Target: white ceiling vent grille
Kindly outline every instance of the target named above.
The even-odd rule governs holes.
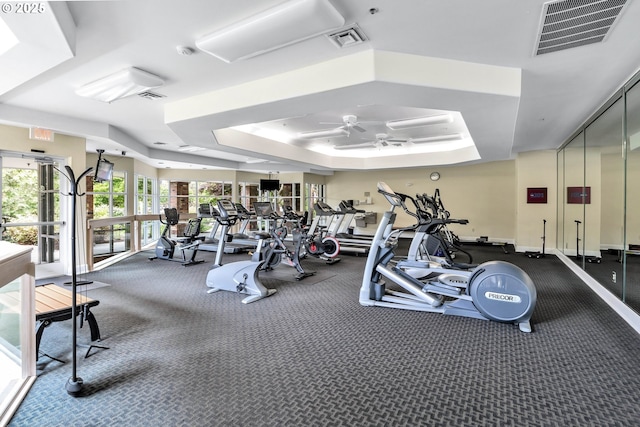
[[[337,47],[342,48],[355,45],[362,43],[367,40],[367,38],[357,24],[354,24],[350,26],[329,34],[327,36]]]
[[[164,95],[149,91],[145,91],[138,94],[139,97],[151,100],[161,99],[167,97]]]
[[[544,4],[541,26],[537,40],[535,55],[539,55],[604,41],[623,10],[627,0],[561,0]]]

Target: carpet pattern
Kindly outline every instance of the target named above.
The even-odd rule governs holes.
[[[230,292],[206,293],[205,277],[215,254],[203,253],[206,263],[188,267],[165,261],[149,261],[143,252],[101,271],[89,274],[88,278],[112,285],[88,291],[90,297],[101,301],[94,310],[107,350],[100,349],[84,360],[84,349],[78,349],[78,374],[85,382],[82,396],[70,397],[64,387],[71,373],[71,364],[42,360],[40,375],[9,425],[14,426],[302,426],[635,426],[640,418],[640,337],[554,256],[532,260],[521,254],[504,254],[500,248],[469,248],[477,262],[499,258],[523,267],[537,285],[538,303],[532,319],[534,333],[524,334],[514,325],[427,313],[360,306],[357,299],[366,257],[343,256],[340,263],[328,266],[316,259],[303,260],[306,269],[331,273],[318,283],[262,278],[266,286],[278,289],[275,295],[247,305],[241,303],[242,296]],[[42,341],[42,349],[56,358],[70,360],[71,322],[60,322],[49,327]],[[82,328],[78,340],[88,342],[89,328]],[[246,259],[246,255],[228,255],[225,262]]]

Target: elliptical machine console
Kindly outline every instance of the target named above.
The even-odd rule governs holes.
[[[483,263],[470,270],[443,270],[434,278],[428,278],[422,281],[405,272],[402,268],[402,261],[395,265],[389,262],[395,257],[398,236],[402,231],[414,231],[421,224],[393,231],[393,225],[396,218],[395,208],[399,207],[414,218],[420,216],[408,210],[405,202],[408,198],[418,207],[414,199],[409,196],[395,192],[383,182],[378,182],[378,190],[391,205],[391,209],[385,212],[374,237],[365,268],[359,299],[360,304],[364,306],[378,306],[430,312],[517,324],[522,332],[532,332],[530,321],[535,307],[537,296],[535,285],[528,275],[517,266],[503,261],[491,261]],[[392,281],[407,292],[386,289],[385,280]]]

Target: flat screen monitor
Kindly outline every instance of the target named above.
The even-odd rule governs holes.
[[[279,180],[265,179],[261,179],[260,182],[260,187],[261,191],[276,191],[280,189],[280,184]]]
[[[253,205],[257,217],[265,218],[270,216],[273,211],[270,202],[254,202]]]
[[[112,179],[113,169],[114,164],[104,159],[99,159],[96,166],[96,171],[94,177],[94,182],[101,182],[108,181]]]

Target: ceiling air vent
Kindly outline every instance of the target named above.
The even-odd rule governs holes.
[[[167,96],[163,95],[149,91],[145,91],[138,94],[139,97],[151,100],[161,99],[166,97]]]
[[[535,56],[604,41],[623,10],[627,0],[562,0],[544,4],[541,26],[538,37],[535,52]]]
[[[354,24],[350,26],[329,34],[327,36],[337,47],[341,48],[351,46],[362,43],[367,40],[367,38],[357,24]]]

